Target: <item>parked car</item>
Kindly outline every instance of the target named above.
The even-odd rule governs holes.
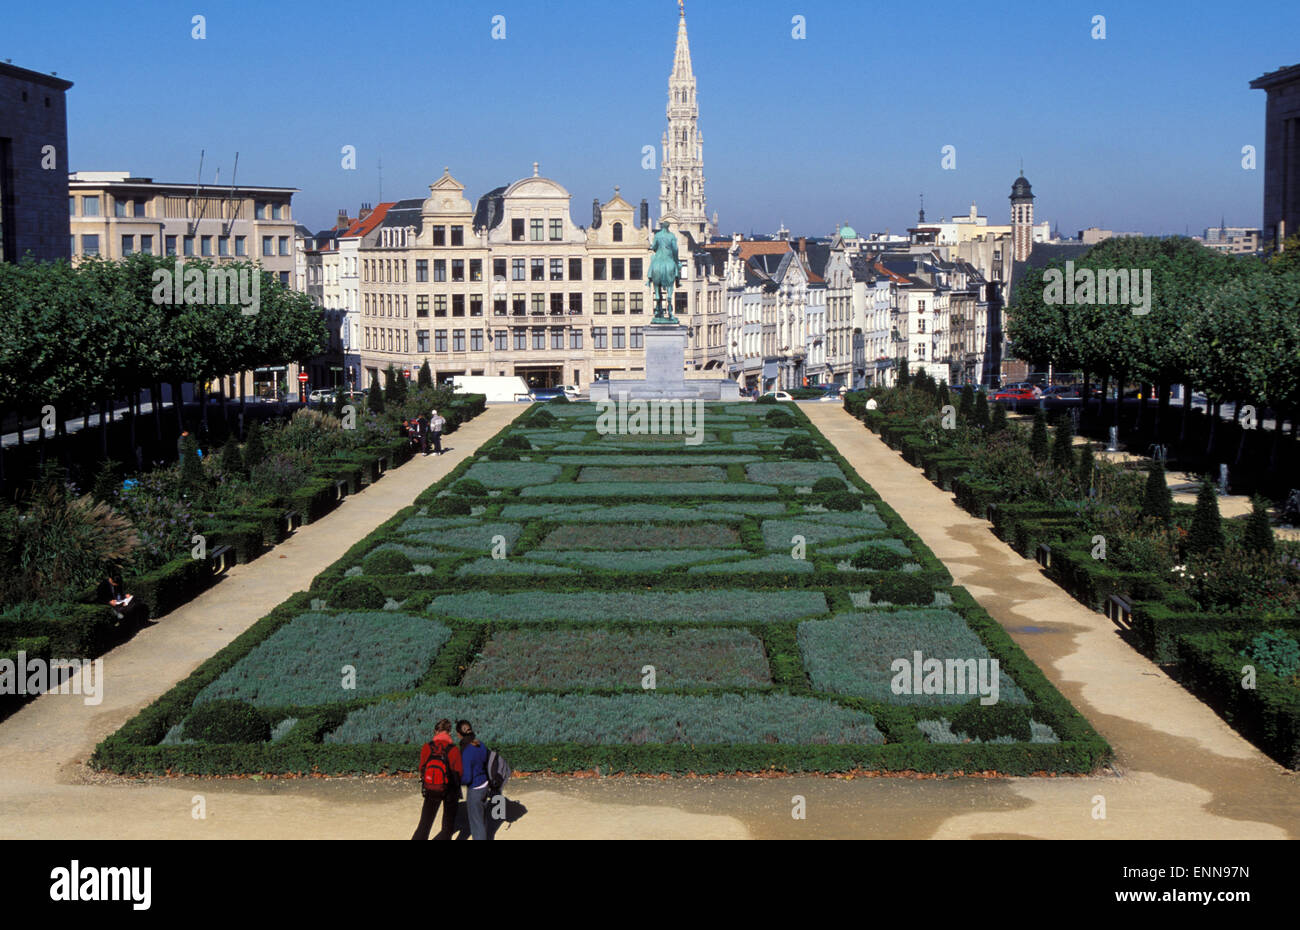
[[[326,389],[322,388],[311,391],[308,398],[309,404],[331,404],[335,402],[336,393],[336,389]]]
[[[1077,399],[1081,396],[1080,389],[1076,386],[1053,386],[1045,389],[1042,393],[1043,397],[1051,399]]]
[[[1026,381],[1024,382],[1018,382],[1006,385],[1002,390],[1027,390],[1031,392],[1032,396],[1037,397],[1042,395],[1042,390],[1036,385],[1031,382]]]
[[[1037,399],[1037,395],[1029,387],[1009,387],[1001,390],[994,394],[992,398],[993,401],[1031,401]]]
[[[562,385],[557,388],[563,392],[570,401],[576,401],[579,397],[581,393],[578,387],[571,385]]]
[[[543,402],[553,400],[560,397],[564,397],[569,399],[567,394],[563,387],[553,387],[549,388],[536,388],[531,391],[530,396],[533,401]]]
[[[770,391],[760,395],[763,397],[772,397],[779,402],[792,402],[793,398],[788,392],[782,391]]]

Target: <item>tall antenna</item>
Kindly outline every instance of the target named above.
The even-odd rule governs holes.
[[[382,160],[381,156],[378,160],[378,172],[379,194],[377,203],[383,203],[382,188]]]
[[[202,170],[205,154],[205,150],[201,150],[198,174],[194,196],[196,201],[198,200],[202,186]],[[197,228],[197,219],[190,219],[187,224],[188,235],[193,236]]]
[[[233,200],[234,205],[230,213],[229,221],[223,225],[222,236],[228,238],[242,201],[235,198],[238,190],[236,182],[239,153],[236,151],[233,171],[231,188],[226,197],[227,203]]]

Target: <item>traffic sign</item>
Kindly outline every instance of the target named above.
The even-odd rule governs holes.
[[[297,377],[300,382],[307,382],[309,379],[309,375],[304,372],[300,372]]]

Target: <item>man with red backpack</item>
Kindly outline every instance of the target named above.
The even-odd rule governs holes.
[[[443,807],[442,828],[434,838],[438,840],[450,840],[454,828],[460,801],[462,766],[460,750],[452,739],[452,722],[446,718],[437,722],[433,739],[422,748],[419,769],[423,798],[423,804],[419,823],[412,837],[413,840],[427,840],[439,806]]]

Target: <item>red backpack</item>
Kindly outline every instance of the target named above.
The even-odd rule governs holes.
[[[427,745],[430,751],[422,770],[422,788],[425,796],[444,797],[453,783],[454,775],[449,756],[453,744],[449,742],[431,742]]]

